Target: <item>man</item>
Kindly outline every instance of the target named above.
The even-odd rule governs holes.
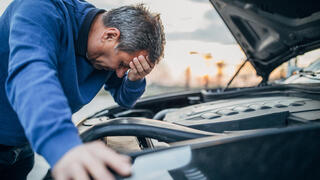
[[[126,156],[120,155],[109,149],[101,142],[82,144],[77,131],[71,120],[71,114],[79,109],[90,101],[104,85],[106,90],[110,91],[116,102],[120,105],[128,108],[132,107],[145,90],[145,76],[150,73],[154,66],[162,58],[165,39],[159,15],[152,14],[141,5],[135,6],[124,6],[107,12],[96,8],[87,2],[78,0],[53,0],[49,1],[17,0],[11,3],[0,18],[0,115],[0,173],[1,179],[24,179],[33,166],[33,152],[30,147],[45,158],[53,169],[53,174],[56,179],[87,179],[91,176],[95,179],[109,179],[113,178],[107,167],[124,176],[130,174],[130,159]]]

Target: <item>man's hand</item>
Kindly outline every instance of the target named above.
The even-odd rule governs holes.
[[[52,173],[55,179],[60,180],[78,179],[81,180],[89,180],[89,173],[92,178],[99,180],[107,180],[114,179],[113,175],[106,169],[109,167],[120,175],[125,176],[129,176],[131,172],[131,168],[130,157],[118,154],[110,148],[106,147],[103,142],[95,141],[96,142],[87,143],[76,147],[72,149],[63,156],[56,164],[53,169]]]
[[[145,59],[145,57],[141,55],[137,57],[136,57],[129,63],[130,69],[129,73],[128,74],[128,79],[132,81],[135,81],[143,79],[146,75],[150,73],[154,67],[154,63],[153,65],[149,60],[147,56]]]

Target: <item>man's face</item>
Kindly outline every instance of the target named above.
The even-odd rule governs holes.
[[[120,32],[117,28],[108,28],[101,24],[101,21],[97,21],[96,28],[91,31],[89,35],[88,42],[87,57],[93,66],[97,69],[102,70],[102,69],[107,70],[115,70],[118,77],[122,78],[128,69],[130,69],[129,63],[136,57],[141,55],[145,57],[148,56],[148,52],[145,50],[138,51],[131,53],[124,52],[117,49],[116,48],[119,42]]]
[[[100,70],[104,69],[105,70],[115,70],[118,77],[122,78],[127,71],[129,69],[130,69],[129,63],[133,60],[133,58],[140,56],[138,55],[148,56],[147,51],[141,50],[143,51],[138,51],[130,54],[126,52],[122,51],[116,49],[116,45],[119,43],[109,43],[111,44],[106,44],[101,47],[96,49],[94,52],[88,53],[88,58],[89,60],[95,68]]]

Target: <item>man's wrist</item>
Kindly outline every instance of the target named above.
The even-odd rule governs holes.
[[[125,78],[125,82],[126,86],[130,88],[131,89],[135,89],[141,87],[141,85],[146,84],[146,82],[145,78],[139,79],[134,81],[130,80],[130,79],[127,75]]]
[[[132,82],[140,81],[145,78],[133,78],[128,76],[128,80],[130,80]]]

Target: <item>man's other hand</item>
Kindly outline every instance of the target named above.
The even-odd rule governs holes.
[[[135,81],[143,79],[146,75],[150,73],[154,67],[154,64],[149,61],[148,57],[145,58],[143,55],[139,55],[141,56],[136,57],[129,63],[130,69],[128,75],[128,79],[132,81]]]
[[[130,175],[131,171],[131,164],[130,157],[118,154],[114,151],[106,146],[103,142],[99,141],[95,141],[78,146],[72,149],[63,156],[56,164],[53,169],[52,173],[55,179],[60,180],[78,179],[81,180],[89,180],[91,175],[92,179],[103,180],[108,180],[115,178],[107,168],[108,167],[116,172],[122,176],[126,176]]]

